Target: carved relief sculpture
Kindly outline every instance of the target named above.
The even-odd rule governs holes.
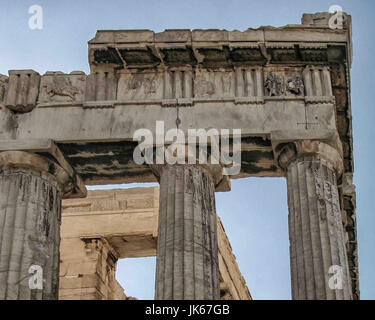
[[[269,72],[266,77],[265,82],[265,87],[266,95],[271,97],[272,96],[280,96],[284,94],[285,90],[284,79],[278,75],[277,75],[273,72]]]
[[[0,75],[0,102],[4,100],[5,98],[5,94],[8,83],[8,77],[4,76],[5,75]]]
[[[287,81],[287,91],[288,91],[293,94],[298,95],[300,95],[304,93],[304,87],[303,80],[300,74],[297,74]]]
[[[145,100],[162,99],[162,94],[163,88],[161,83],[162,81],[162,74],[150,72],[151,73],[125,74],[121,74],[119,80],[119,86],[117,99],[125,101],[134,100]]]
[[[53,78],[51,86],[47,86],[47,93],[50,97],[54,97],[56,95],[65,97],[69,97],[73,102],[76,99],[75,96],[80,93],[80,90],[72,85],[72,83],[69,77],[65,76],[57,76],[53,77]]]
[[[139,75],[134,75],[129,82],[128,87],[128,89],[133,90],[139,89],[139,88],[143,87],[143,91],[144,95],[148,95],[156,92],[156,84],[155,77],[148,78],[143,75],[141,76],[143,77],[139,77]]]
[[[194,95],[197,97],[204,97],[211,96],[215,94],[215,85],[211,80],[211,78],[215,76],[210,72],[197,71],[196,74],[194,81]]]
[[[276,72],[270,71],[266,76],[264,84],[266,95],[270,97],[277,96],[300,96],[304,94],[304,86],[302,77],[299,73],[291,72],[287,70],[285,71]]]
[[[86,81],[86,75],[82,72],[75,71],[69,74],[64,74],[61,72],[48,72],[42,77],[41,84],[41,89],[39,97],[39,103],[54,102],[72,103],[73,102],[75,103],[83,101],[85,91]]]

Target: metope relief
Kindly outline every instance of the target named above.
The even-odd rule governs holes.
[[[272,97],[273,96],[280,96],[284,95],[285,91],[285,87],[284,78],[278,75],[277,76],[274,72],[270,72],[266,75],[264,86],[265,84],[265,90],[266,96]]]
[[[214,96],[216,91],[215,78],[215,72],[199,71],[198,70],[195,74],[194,81],[194,96],[197,97],[210,97]]]
[[[84,99],[84,95],[86,76],[83,72],[73,72],[70,74],[64,74],[60,72],[48,72],[42,77],[41,86],[41,91],[39,99],[39,103],[57,102],[68,103],[81,103]]]
[[[265,95],[267,97],[296,97],[296,98],[304,96],[304,85],[303,78],[300,72],[295,70],[284,70],[278,71],[270,70],[265,73],[264,85]]]
[[[153,100],[162,99],[163,95],[162,78],[161,73],[138,73],[134,74],[124,74],[120,75],[118,92],[117,99],[122,101],[135,100]]]
[[[299,95],[303,95],[304,93],[304,86],[302,76],[299,74],[297,74],[287,80],[286,91],[290,93],[298,96]]]

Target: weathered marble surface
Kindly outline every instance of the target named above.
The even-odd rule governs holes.
[[[54,165],[51,161],[42,158],[42,157],[21,152],[2,152],[0,156],[0,268],[0,299],[14,300],[57,299],[58,295],[59,255],[61,210],[61,203],[64,187],[68,180],[68,175],[64,173],[62,169],[55,166],[55,172],[51,170]],[[29,280],[32,275],[29,269],[32,265],[42,269],[42,289],[34,289],[29,287]],[[21,160],[24,166],[15,166],[13,165]]]
[[[341,215],[340,204],[335,171],[325,161],[313,156],[305,156],[288,165],[287,174],[289,217],[290,247],[292,282],[292,298],[300,300],[316,300],[352,300],[352,291],[345,245],[346,241]],[[329,287],[330,280],[334,275],[332,266],[342,267],[342,289],[334,289]]]
[[[241,172],[235,178],[254,176],[284,176],[278,162],[279,145],[304,140],[322,141],[334,147],[342,156],[342,184],[338,185],[345,229],[349,240],[347,248],[354,299],[359,297],[355,207],[355,193],[353,183],[353,145],[352,140],[349,72],[352,58],[351,19],[345,13],[343,29],[330,29],[328,25],[332,13],[304,14],[301,25],[288,25],[280,28],[264,27],[242,31],[210,30],[167,30],[158,34],[148,30],[135,30],[99,31],[89,43],[90,76],[78,71],[67,74],[52,72],[41,75],[32,70],[10,70],[9,77],[0,75],[0,141],[3,146],[11,145],[15,140],[24,146],[39,140],[53,139],[72,168],[88,184],[156,181],[149,167],[134,164],[132,156],[136,143],[132,140],[135,130],[142,128],[154,129],[155,121],[164,119],[166,129],[175,128],[178,113],[181,129],[185,132],[190,128],[242,129]],[[46,152],[37,149],[32,152]]]
[[[156,277],[155,299],[160,300],[214,300],[220,297],[216,212],[215,207],[215,188],[211,175],[201,167],[189,165],[166,165],[161,169],[160,182],[160,210],[158,234]]]

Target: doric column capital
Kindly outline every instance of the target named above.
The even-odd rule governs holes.
[[[223,175],[223,166],[220,164],[180,164],[151,164],[149,165],[158,181],[160,182],[161,172],[166,168],[173,166],[192,166],[201,168],[205,172],[210,176],[213,182],[216,192],[225,191],[230,191],[231,187],[229,178],[227,175]]]
[[[318,158],[326,162],[328,166],[330,166],[337,171],[338,174],[342,174],[343,170],[343,161],[342,157],[337,149],[326,143],[320,141],[306,140],[301,140],[297,141],[278,145],[279,153],[278,158],[278,162],[279,166],[285,170],[288,168],[289,164],[293,162],[299,158],[303,156],[313,156]]]
[[[164,168],[176,165],[183,166],[194,166],[202,168],[212,179],[216,191],[230,191],[231,188],[229,176],[224,174],[225,170],[223,170],[224,166],[219,159],[214,158],[214,156],[208,153],[206,153],[202,162],[200,158],[198,149],[192,152],[193,148],[188,145],[182,145],[181,148],[185,151],[180,154],[177,149],[172,152],[167,148],[163,148],[158,151],[164,152],[163,163],[159,164],[157,158],[161,154],[154,150],[152,151],[153,163],[149,165],[158,181],[160,182],[161,173]],[[171,159],[173,159],[175,163],[171,163]]]
[[[58,164],[54,161],[46,157],[34,153],[21,151],[4,151],[0,153],[0,171],[21,172],[25,172],[29,173],[30,171],[36,175],[43,177],[52,177],[56,184],[56,186],[63,194],[63,196],[68,196],[74,190],[74,182],[68,173]]]

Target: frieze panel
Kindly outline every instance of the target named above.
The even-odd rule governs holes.
[[[42,77],[40,87],[37,73],[25,70],[21,72],[28,74],[27,83],[24,80],[25,76],[12,77],[18,81],[35,86],[34,90],[26,90],[24,85],[12,84],[18,90],[25,91],[33,97],[27,97],[27,107],[21,110],[32,110],[39,92],[38,104],[42,107],[47,107],[51,105],[81,105],[86,108],[95,107],[113,107],[117,104],[159,104],[165,107],[186,106],[192,106],[195,102],[218,101],[231,101],[237,104],[251,104],[264,103],[264,99],[298,99],[303,99],[308,103],[333,103],[333,99],[329,67],[324,66],[318,67],[269,67],[247,66],[230,69],[223,68],[213,69],[197,68],[193,69],[181,68],[172,68],[162,71],[142,71],[118,74],[110,71],[97,71],[87,76],[82,72],[73,72],[69,74],[64,74],[60,72],[48,72]],[[2,76],[0,86],[0,98],[5,99],[5,90],[7,86],[6,77]],[[19,99],[18,92],[12,91],[13,103],[15,109]]]
[[[258,67],[254,68],[245,68],[209,70],[199,68],[195,70],[167,70],[163,72],[128,74],[121,74],[120,76],[117,100],[124,102],[150,102],[161,103],[165,106],[186,105],[192,105],[194,101],[202,101],[233,100],[237,103],[255,103],[262,102],[263,96],[263,80],[262,69]]]
[[[194,83],[194,97],[212,97],[217,96],[224,87],[223,85],[221,86],[216,82],[219,82],[221,77],[224,74],[220,73],[211,71],[202,71],[198,70],[195,74]]]
[[[135,73],[121,74],[119,80],[117,98],[118,101],[138,100],[142,101],[147,100],[158,100],[163,98],[163,78],[161,73]]]
[[[65,74],[61,72],[47,72],[42,78],[41,83],[39,100],[37,101],[40,103],[51,103],[49,102],[58,103],[82,103],[84,100],[86,76],[83,72],[73,72],[69,74]]]
[[[236,92],[236,86],[235,73],[232,71],[223,70],[217,71],[210,71],[199,69],[195,72],[194,83],[194,98],[217,98],[234,97]]]
[[[299,98],[304,96],[304,84],[301,72],[300,70],[292,68],[290,69],[274,69],[270,68],[265,71],[264,87],[265,91],[265,97],[284,97]]]

